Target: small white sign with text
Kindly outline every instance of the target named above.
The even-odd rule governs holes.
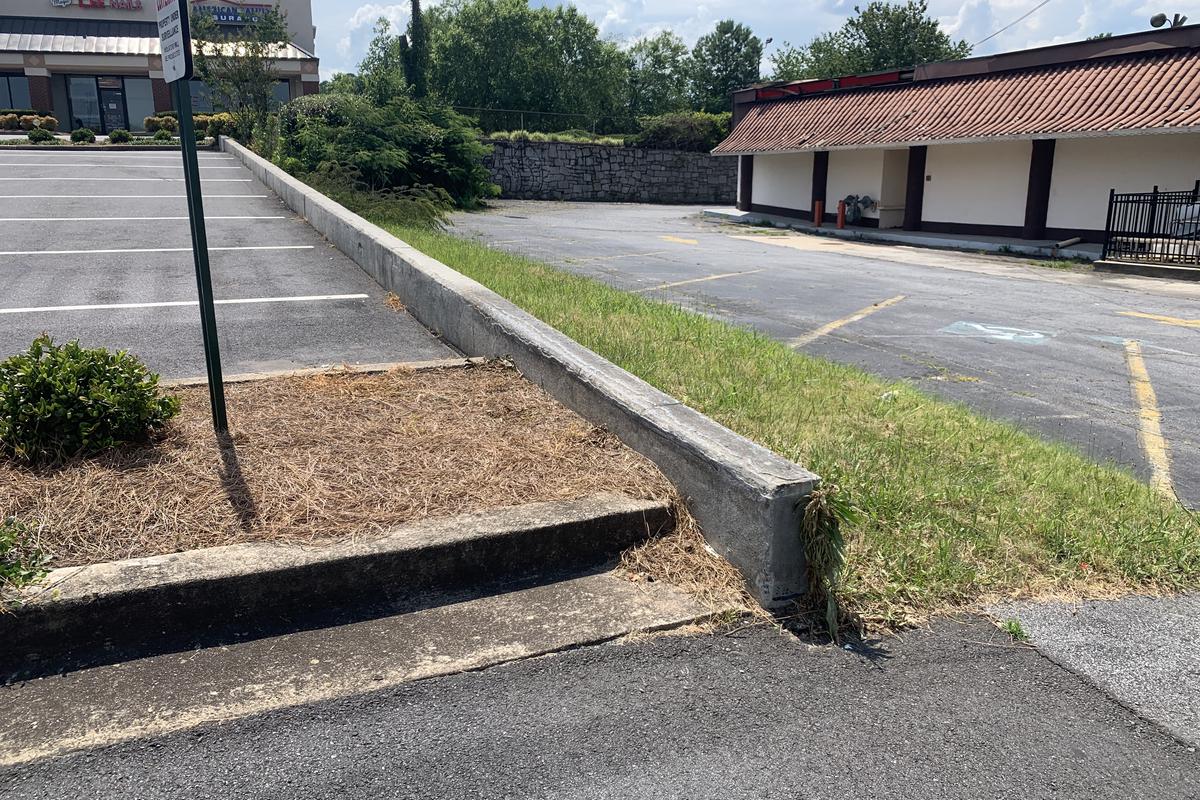
[[[188,22],[188,13],[182,0],[155,0],[157,9],[157,17],[164,77],[165,82],[170,83],[180,80],[186,80],[192,78],[192,56]]]

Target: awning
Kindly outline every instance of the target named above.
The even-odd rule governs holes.
[[[956,78],[929,80],[884,87],[846,90],[754,104],[713,153],[725,155],[845,149],[1007,139],[1053,138],[1143,132],[1200,132],[1200,48],[1165,51]]]
[[[55,54],[160,55],[160,44],[157,33],[157,27],[153,22],[0,17],[0,52]],[[315,55],[289,42],[271,54],[273,58],[283,60],[315,60]]]

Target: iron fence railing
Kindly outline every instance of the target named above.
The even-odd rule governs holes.
[[[1160,192],[1157,186],[1150,192],[1118,193],[1113,189],[1110,194],[1102,259],[1106,260],[1173,265],[1200,266],[1200,179],[1191,190]]]

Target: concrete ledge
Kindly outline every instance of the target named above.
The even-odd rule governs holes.
[[[581,500],[532,504],[449,518],[433,519],[397,528],[387,534],[317,546],[264,543],[248,543],[54,570],[44,580],[22,590],[16,604],[0,613],[0,638],[7,656],[60,648],[66,643],[72,650],[98,644],[143,643],[161,632],[198,629],[357,605],[402,600],[432,589],[461,588],[476,584],[584,568],[606,562],[624,549],[673,524],[668,503],[601,495]]]
[[[71,151],[94,151],[117,152],[146,151],[168,151],[181,152],[181,147],[177,145],[143,145],[121,144],[113,145],[99,144],[41,145],[6,145],[0,139],[0,153],[12,150],[20,151],[25,150],[64,152]],[[219,150],[216,145],[198,145],[198,152],[210,152]]]
[[[386,362],[351,365],[343,364],[331,367],[322,367],[262,372],[240,373],[223,376],[223,383],[241,383],[284,378],[293,378],[320,375],[355,374],[366,374],[386,372],[396,369],[410,370],[415,372],[452,368],[460,368],[488,363],[488,359],[480,358],[452,358],[410,362]],[[160,380],[159,385],[165,388],[207,385],[208,380],[206,376],[196,376]]]
[[[230,139],[221,136],[221,149],[239,156],[253,174],[386,289],[396,293],[412,315],[467,356],[510,357],[521,372],[578,414],[616,434],[627,444],[653,461],[680,491],[711,545],[743,572],[755,596],[767,607],[780,607],[806,590],[800,528],[803,506],[820,479],[811,472],[734,433],[595,354],[482,285],[458,273],[331,200]]]
[[[1106,260],[1099,260],[1093,263],[1095,269],[1101,271],[1159,278],[1196,281],[1200,281],[1200,267],[1170,266],[1172,265]]]

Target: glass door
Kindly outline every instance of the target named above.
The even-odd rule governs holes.
[[[105,133],[118,128],[128,128],[125,116],[125,104],[123,86],[121,78],[106,78],[102,77],[97,79],[99,90],[99,95],[103,128],[101,132]]]

